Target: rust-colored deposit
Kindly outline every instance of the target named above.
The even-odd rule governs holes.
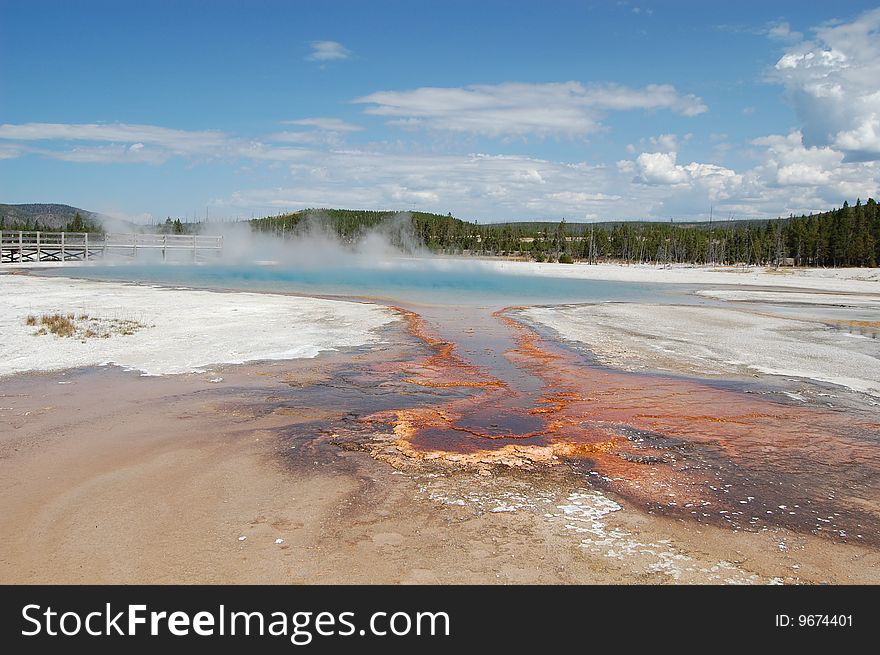
[[[406,323],[408,332],[428,345],[435,353],[416,364],[408,365],[406,371],[411,376],[405,381],[419,386],[441,388],[465,387],[480,388],[499,388],[504,386],[503,382],[487,376],[486,372],[480,370],[457,355],[454,344],[440,339],[426,328],[424,320],[417,313],[398,307],[391,307],[402,316]]]
[[[438,460],[473,467],[488,475],[495,465],[531,468],[568,462],[580,466],[596,484],[651,510],[748,529],[777,524],[845,540],[880,541],[880,434],[875,420],[843,412],[787,404],[750,393],[691,380],[617,371],[590,365],[580,354],[549,341],[511,317],[507,309],[492,314],[504,356],[523,375],[539,380],[538,391],[522,391],[516,380],[504,379],[466,360],[457,351],[454,339],[434,333],[416,313],[400,309],[411,333],[434,351],[426,358],[403,366],[407,382],[424,387],[461,388],[467,393],[441,399],[431,406],[383,411],[364,418],[374,434],[368,447],[373,455],[398,466],[420,460]]]

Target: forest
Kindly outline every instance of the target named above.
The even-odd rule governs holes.
[[[313,209],[251,220],[254,231],[271,233],[283,238],[295,238],[305,226],[317,222],[346,241],[353,241],[366,230],[376,229],[392,222],[405,230],[388,230],[390,237],[400,245],[415,242],[435,253],[487,256],[508,256],[566,263],[577,261],[667,264],[671,263],[818,266],[876,266],[880,259],[880,211],[874,198],[822,213],[767,220],[718,221],[701,223],[643,222],[587,223],[549,222],[480,224],[461,220],[452,216],[419,212],[404,213],[326,209]]]

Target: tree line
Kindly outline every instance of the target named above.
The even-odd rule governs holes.
[[[876,266],[880,260],[880,212],[874,198],[863,204],[859,199],[854,206],[845,201],[841,208],[822,213],[767,220],[690,223],[661,222],[577,223],[516,223],[482,224],[461,220],[452,216],[420,212],[404,213],[326,209],[314,209],[251,220],[253,230],[294,239],[307,227],[318,224],[348,243],[369,230],[396,222],[398,230],[390,232],[393,241],[407,241],[399,232],[401,222],[414,241],[435,253],[489,256],[512,256],[536,260],[569,263],[574,261],[666,264],[670,263],[821,266]]]
[[[698,223],[650,222],[581,223],[557,222],[520,222],[485,224],[462,220],[449,214],[329,209],[312,209],[250,220],[252,230],[292,239],[315,229],[333,234],[344,242],[354,242],[369,230],[381,230],[394,245],[406,248],[416,244],[435,253],[486,256],[510,256],[535,260],[568,263],[575,261],[666,264],[670,263],[821,266],[876,266],[880,261],[880,212],[876,201],[870,197],[864,204],[860,200],[823,213],[764,220],[719,221]],[[102,232],[101,226],[77,213],[63,228],[47,229],[37,221],[12,221],[0,215],[0,230]],[[151,229],[165,234],[196,234],[204,231],[208,224],[183,222],[169,218]]]

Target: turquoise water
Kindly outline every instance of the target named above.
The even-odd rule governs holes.
[[[47,271],[48,275],[214,289],[281,292],[327,296],[352,296],[376,298],[381,300],[435,304],[497,306],[615,301],[681,302],[685,294],[667,285],[589,280],[501,272],[481,262],[425,259],[385,263],[372,266],[359,264],[312,267],[261,265],[132,265],[59,268]]]

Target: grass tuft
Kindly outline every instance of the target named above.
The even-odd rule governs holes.
[[[57,312],[53,314],[44,314],[39,319],[33,315],[29,315],[25,320],[26,325],[40,328],[32,333],[36,336],[54,334],[61,337],[76,337],[84,340],[92,338],[109,338],[113,335],[131,336],[146,326],[135,320],[123,319],[104,319],[82,314],[78,317],[73,313],[62,314]],[[76,321],[80,321],[80,326],[77,325]]]
[[[40,320],[41,325],[45,326],[50,333],[64,337],[70,337],[74,335],[76,331],[72,313],[66,316],[57,313],[50,315],[43,315]]]

